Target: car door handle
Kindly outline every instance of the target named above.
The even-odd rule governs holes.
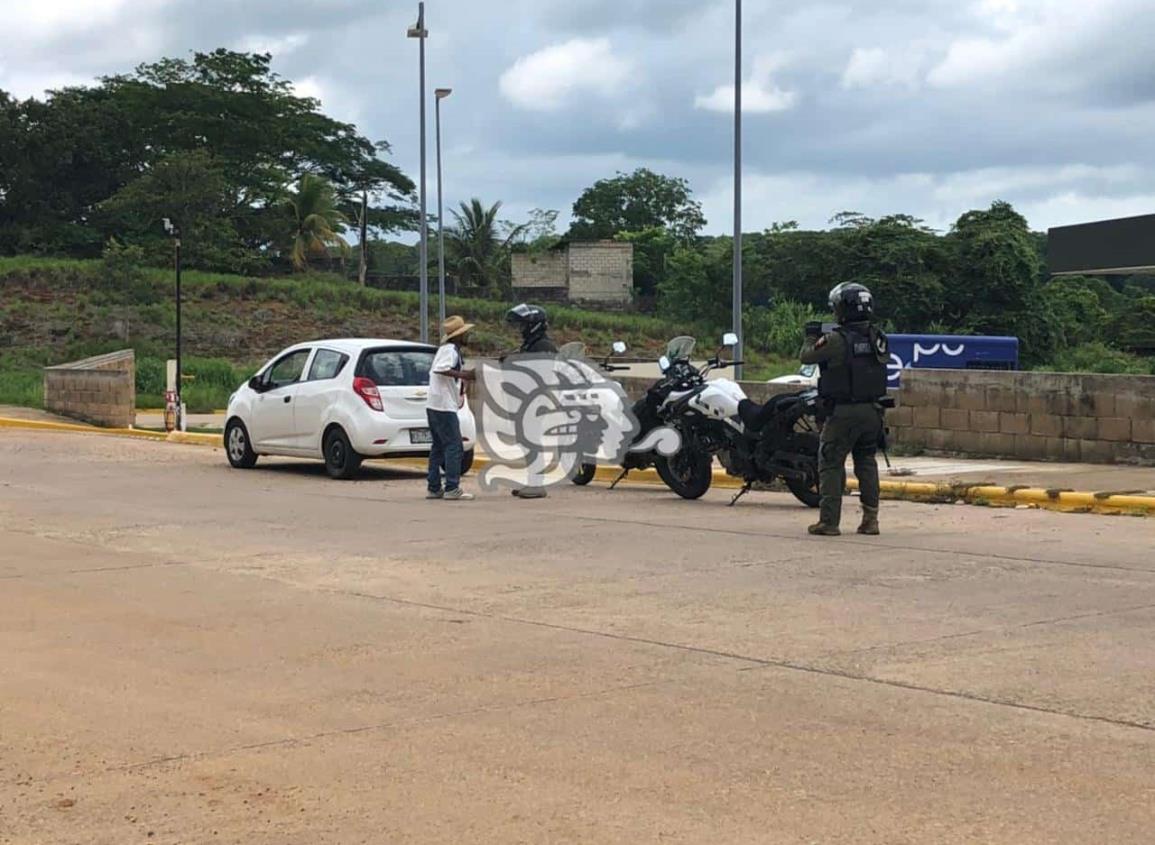
[[[291,402],[291,398],[290,396],[286,396],[285,398],[284,396],[283,402],[287,404]]]

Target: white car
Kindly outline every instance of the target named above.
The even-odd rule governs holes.
[[[767,382],[771,384],[794,385],[811,388],[816,388],[819,380],[819,368],[817,364],[803,364],[796,373],[786,375],[771,379]]]
[[[429,453],[432,441],[426,415],[429,372],[437,348],[431,345],[393,340],[361,339],[337,339],[298,344],[282,351],[230,397],[224,433],[225,452],[232,467],[246,469],[253,467],[261,455],[270,455],[322,459],[331,478],[352,479],[365,458],[423,456]],[[472,465],[477,425],[467,402],[459,413],[464,448],[463,473]]]

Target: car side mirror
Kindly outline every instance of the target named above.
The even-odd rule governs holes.
[[[668,371],[671,365],[669,358],[664,355],[659,358],[658,364],[660,370],[663,374]]]
[[[619,341],[615,341],[612,345],[612,349],[613,353],[619,355],[624,354],[627,350],[627,346],[625,342]]]
[[[263,392],[265,386],[261,377],[258,375],[251,378],[248,383],[249,388],[258,393]]]
[[[728,332],[723,335],[722,345],[725,347],[734,347],[738,345],[738,337],[736,333],[732,332]]]

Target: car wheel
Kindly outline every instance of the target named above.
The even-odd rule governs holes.
[[[346,434],[341,428],[334,427],[325,436],[323,447],[326,470],[331,478],[339,480],[348,480],[354,478],[357,474],[364,458],[353,449]]]
[[[250,469],[257,463],[258,455],[253,451],[247,430],[242,422],[237,419],[233,419],[227,424],[224,434],[224,446],[229,463],[233,468],[242,469]]]
[[[474,462],[475,450],[471,449],[463,452],[461,467],[461,474],[463,475],[469,472]]]

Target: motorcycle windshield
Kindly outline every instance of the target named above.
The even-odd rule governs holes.
[[[688,360],[696,345],[696,339],[690,336],[680,336],[669,341],[666,354],[671,361],[684,360]]]

